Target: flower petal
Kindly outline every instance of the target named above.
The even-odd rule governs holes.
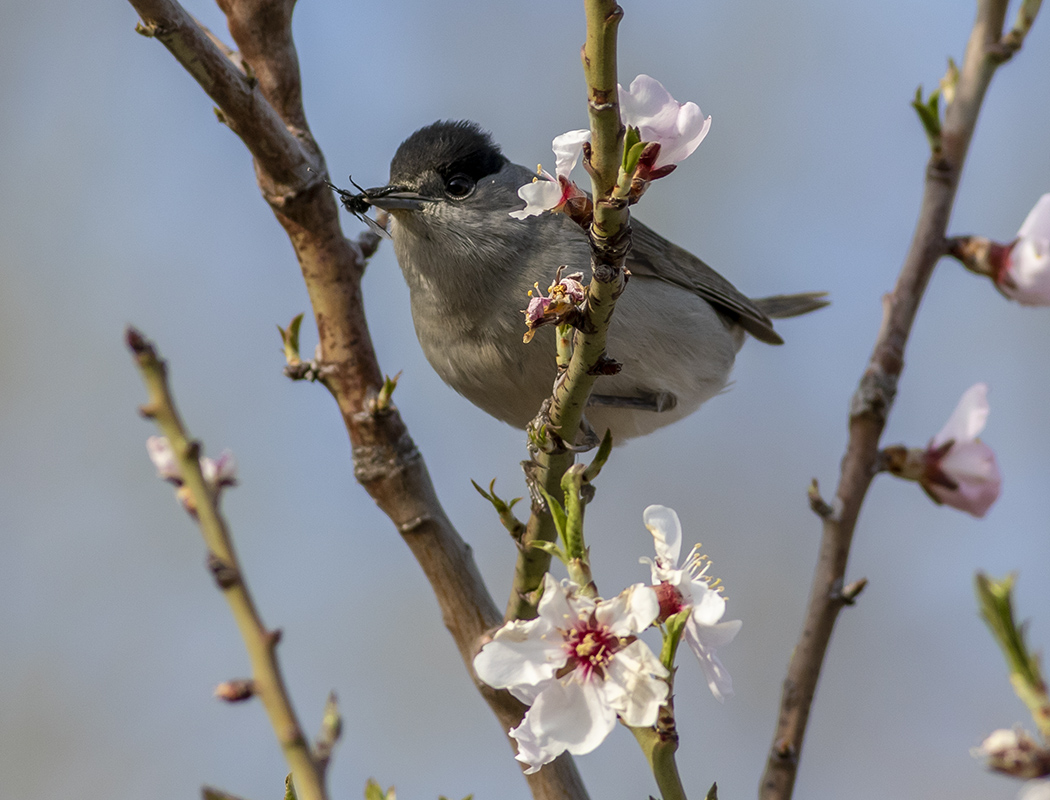
[[[520,187],[517,192],[519,197],[527,203],[524,209],[509,212],[509,215],[517,219],[524,219],[531,216],[536,216],[556,207],[561,203],[563,191],[562,187],[556,179],[544,172],[541,177],[535,179],[531,182]]]
[[[591,133],[589,129],[579,129],[566,132],[556,137],[552,142],[552,149],[556,158],[556,175],[567,179],[581,156],[584,143],[590,141]]]
[[[647,75],[638,75],[626,91],[619,86],[619,97],[624,125],[638,128],[642,141],[660,143],[661,149],[653,168],[653,170],[679,163],[692,153],[708,133],[711,123],[710,117],[704,118],[700,108],[693,102],[679,104],[659,82]]]
[[[705,674],[709,688],[715,698],[721,702],[733,695],[732,679],[715,652],[717,648],[732,641],[742,626],[742,622],[738,620],[729,621],[710,626],[699,624],[694,615],[690,615],[685,627],[683,637],[699,662]]]
[[[971,441],[953,445],[939,463],[940,470],[958,486],[955,490],[936,484],[923,484],[941,502],[979,518],[984,516],[1000,495],[1002,480],[993,450],[981,441]]]
[[[576,755],[588,753],[598,747],[615,726],[617,713],[604,702],[599,685],[593,681],[578,681],[567,678],[550,684],[535,701],[520,724],[508,734],[518,742],[517,759],[529,765],[526,774],[531,774],[566,751]]]
[[[171,480],[181,483],[181,478],[173,450],[168,439],[162,436],[149,436],[146,445],[149,456],[156,469],[159,477],[164,480]]]
[[[1022,239],[1035,239],[1050,240],[1050,192],[1041,196],[1026,218],[1019,230],[1017,236]]]
[[[1050,305],[1050,240],[1043,238],[1021,238],[1014,243],[1007,257],[1007,265],[1005,271],[997,280],[997,285],[1006,296],[1022,305],[1033,306],[1043,306]]]
[[[552,630],[547,620],[539,618],[527,621],[513,620],[497,630],[492,641],[486,643],[474,659],[474,668],[480,680],[494,688],[507,688],[518,685],[536,685],[553,678],[556,671],[566,663],[567,656],[561,645],[561,636],[555,635],[551,636]]]
[[[960,443],[974,440],[985,427],[989,413],[989,406],[987,398],[988,386],[983,383],[977,383],[964,392],[950,418],[940,432],[933,438],[932,447],[936,448],[950,440]]]
[[[659,613],[659,603],[656,593],[651,587],[639,583],[629,587],[616,597],[599,603],[594,612],[598,622],[607,626],[613,634],[619,637],[633,635],[646,629],[656,618]]]
[[[1026,782],[1018,795],[1017,800],[1050,800],[1050,780],[1043,779],[1041,780],[1034,780]]]
[[[607,667],[605,685],[607,698],[616,709],[626,724],[633,727],[650,726],[655,723],[660,706],[666,703],[670,687],[664,679],[670,673],[642,640],[636,640],[622,650],[618,651]],[[620,689],[614,694],[611,690],[614,685]]]
[[[643,511],[643,522],[654,538],[654,542],[658,564],[668,569],[677,567],[681,551],[682,533],[679,517],[673,509],[660,505],[650,505]]]

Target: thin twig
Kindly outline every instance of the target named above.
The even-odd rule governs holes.
[[[1002,58],[1000,43],[1007,0],[980,0],[954,99],[946,108],[939,149],[927,164],[924,195],[913,240],[894,289],[884,307],[884,318],[867,368],[854,395],[851,406],[848,442],[832,512],[823,518],[823,536],[802,634],[794,650],[783,686],[778,723],[759,792],[762,800],[788,800],[793,790],[809,714],[824,657],[838,613],[865,585],[859,581],[842,590],[852,537],[863,500],[876,472],[880,438],[895,396],[904,361],[904,350],[923,294],[937,261],[945,254],[946,231],[965,158],[985,92]]]
[[[258,184],[295,249],[310,298],[319,337],[323,380],[335,398],[352,444],[356,477],[401,533],[435,592],[444,621],[471,676],[473,657],[484,634],[501,621],[500,612],[484,585],[470,549],[453,527],[438,500],[424,462],[393,404],[379,411],[370,401],[380,393],[384,381],[366,324],[360,286],[367,253],[375,248],[375,239],[347,240],[340,228],[336,203],[323,181],[327,173],[321,151],[306,125],[297,60],[290,27],[292,0],[221,0],[235,43],[254,80],[239,72],[174,0],[128,0],[141,16],[144,28],[164,44],[218,105],[227,123],[254,155]],[[570,756],[565,755],[526,779],[536,800],[583,800],[588,797]],[[525,707],[504,691],[496,691],[475,680],[478,690],[495,713],[504,732],[520,722]]]
[[[298,795],[303,800],[327,800],[322,772],[313,757],[289,698],[276,655],[279,632],[268,630],[261,620],[241,570],[227,525],[219,512],[217,494],[209,490],[200,467],[200,446],[189,437],[177,413],[167,380],[166,366],[150,343],[136,329],[128,328],[126,339],[138,366],[149,395],[148,403],[142,407],[142,413],[153,420],[167,439],[178,461],[181,480],[191,495],[196,517],[209,553],[208,562],[230,608],[247,649],[252,669],[252,692],[263,704],[291,771]]]

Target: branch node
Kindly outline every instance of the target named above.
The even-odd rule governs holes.
[[[394,476],[420,460],[421,456],[408,432],[404,431],[392,448],[388,445],[358,445],[353,448],[354,473],[357,480],[366,486],[373,481]]]
[[[588,375],[605,376],[617,375],[622,369],[623,364],[603,353],[588,371]]]
[[[833,509],[821,496],[817,479],[813,478],[807,492],[810,506],[813,512],[823,519],[830,519],[833,515]]]
[[[889,409],[895,397],[898,378],[875,367],[870,367],[863,377],[851,401],[850,414],[851,422],[866,417],[871,418],[879,427],[884,426]]]
[[[209,553],[207,559],[207,568],[211,572],[216,583],[219,588],[224,591],[240,584],[241,580],[239,572],[236,567],[213,553]]]
[[[851,606],[855,604],[856,599],[866,587],[868,583],[867,578],[862,578],[847,585],[843,588],[841,593],[842,601],[845,605]]]
[[[774,744],[772,754],[776,760],[793,764],[798,764],[798,753],[794,743],[786,738],[779,738]]]
[[[146,23],[139,21],[135,26],[135,32],[147,38],[152,38],[162,34],[163,32],[160,26],[154,23]]]
[[[836,579],[833,583],[828,596],[831,601],[846,606],[850,606],[854,605],[857,597],[863,590],[866,586],[868,582],[866,578],[862,578],[843,587],[843,579]]]
[[[421,529],[430,525],[434,522],[433,518],[429,515],[420,515],[409,520],[398,524],[397,529],[402,536],[414,534]]]

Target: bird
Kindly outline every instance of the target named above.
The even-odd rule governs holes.
[[[551,283],[557,271],[586,273],[591,260],[587,233],[565,215],[550,213],[515,220],[509,213],[523,207],[517,189],[533,180],[536,173],[509,160],[487,132],[471,121],[438,121],[413,133],[398,148],[391,162],[389,184],[355,193],[337,189],[345,207],[359,216],[369,205],[389,214],[389,237],[408,288],[414,328],[425,357],[443,381],[484,412],[517,428],[526,428],[552,390],[557,373],[553,326],[539,328],[532,342],[523,342],[525,306],[531,290]],[[632,244],[626,263],[631,278],[617,302],[607,336],[607,354],[622,366],[618,374],[598,376],[585,415],[587,426],[600,435],[608,430],[616,444],[683,419],[725,388],[736,356],[747,335],[769,344],[782,344],[770,319],[800,315],[828,304],[821,291],[751,300],[703,261],[631,217]]]

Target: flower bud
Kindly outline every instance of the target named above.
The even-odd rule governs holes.
[[[985,758],[988,769],[1019,778],[1039,778],[1050,774],[1050,750],[1041,746],[1023,729],[997,729],[985,739],[981,746],[973,751],[975,757]]]

